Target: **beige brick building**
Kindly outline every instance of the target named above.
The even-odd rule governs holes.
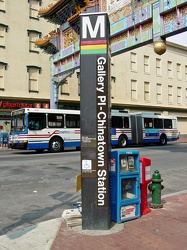
[[[186,59],[187,53],[187,47],[181,46],[168,42],[166,53],[160,56],[155,53],[152,44],[145,46],[117,56],[112,59],[113,64],[112,67],[112,73],[115,81],[112,81],[112,89],[111,93],[112,97],[112,103],[114,107],[122,106],[128,109],[132,112],[141,111],[150,111],[159,112],[167,114],[175,114],[178,118],[180,134],[187,134],[187,63]]]
[[[49,56],[43,53],[42,51],[35,47],[34,41],[39,38],[47,35],[51,30],[55,29],[54,24],[47,23],[44,19],[38,19],[38,10],[54,1],[50,0],[39,1],[41,0],[31,0],[27,1],[23,0],[16,1],[2,0],[0,2],[0,130],[2,129],[2,125],[5,120],[10,118],[10,110],[21,107],[33,107],[37,104],[42,106],[49,103],[50,87],[49,83],[50,79],[50,69]]]
[[[54,25],[49,23],[42,18],[38,18],[38,10],[53,2],[52,0],[47,0],[43,1],[37,0],[20,0],[19,2],[4,0],[0,0],[0,12],[1,16],[0,23],[0,131],[4,121],[10,118],[10,114],[11,110],[22,107],[30,107],[39,106],[44,107],[50,103],[50,55],[44,53],[33,45],[37,38],[46,36],[51,30],[58,29]],[[131,112],[138,111],[151,111],[177,115],[179,123],[179,131],[183,134],[187,134],[187,63],[186,59],[187,51],[186,47],[176,45],[171,43],[167,43],[167,52],[161,56],[154,53],[152,44],[121,54],[112,58],[111,73],[112,73],[111,84],[111,100],[113,108],[127,109]],[[79,108],[80,94],[79,69],[59,88],[59,108]]]
[[[155,53],[152,44],[112,57],[111,64],[111,100],[113,108],[121,109],[125,109],[131,112],[149,111],[150,112],[158,112],[166,114],[175,114],[178,118],[178,123],[180,134],[187,134],[187,63],[186,59],[187,53],[187,48],[173,43],[168,42],[166,53],[160,56]],[[64,100],[58,105],[62,108],[68,107],[74,103],[75,107],[79,101],[79,86],[80,82],[77,78],[79,70],[73,76],[68,78],[67,83],[60,87],[59,96],[59,100]]]

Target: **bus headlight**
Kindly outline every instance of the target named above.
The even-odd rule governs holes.
[[[19,140],[18,143],[27,143],[28,140]]]

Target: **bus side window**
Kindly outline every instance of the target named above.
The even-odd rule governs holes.
[[[50,114],[49,112],[48,117],[48,127],[51,128],[64,128],[64,115],[62,114]]]
[[[112,116],[112,125],[111,123],[112,128],[123,128],[123,122],[122,117]]]
[[[37,129],[41,129],[39,130],[46,128],[46,114],[40,114],[40,117],[38,119],[39,124],[39,128]]]
[[[171,129],[172,127],[172,120],[170,119],[164,119],[164,128],[168,128]]]
[[[124,128],[129,128],[129,118],[128,117],[124,117]]]
[[[30,130],[40,130],[46,127],[46,115],[42,113],[37,114],[35,113],[30,113],[29,116],[28,125]]]
[[[153,128],[153,123],[152,118],[144,118],[144,128]]]
[[[69,128],[80,128],[80,115],[66,114],[66,127]]]
[[[154,128],[163,128],[163,119],[159,118],[154,118]]]

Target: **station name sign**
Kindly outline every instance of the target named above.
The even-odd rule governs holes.
[[[101,56],[97,58],[97,71],[96,69],[97,75],[96,91],[97,101],[97,141],[97,167],[98,189],[98,206],[104,206],[105,202],[106,188],[107,174],[108,146],[108,131],[107,127],[108,125],[108,121],[107,116],[108,118],[107,99],[108,99],[107,94],[107,87],[108,83],[107,78],[107,59],[105,56]]]

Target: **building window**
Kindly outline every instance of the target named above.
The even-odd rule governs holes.
[[[33,92],[37,93],[39,92],[38,89],[39,75],[41,72],[41,68],[36,66],[27,66],[27,72],[29,73],[28,82],[29,80],[28,85],[29,92]]]
[[[131,80],[131,99],[133,100],[137,100],[137,80]]]
[[[5,37],[6,33],[8,30],[8,26],[3,24],[0,24],[0,47],[6,48],[5,47]]]
[[[5,12],[5,0],[0,0],[0,10],[1,12]]]
[[[4,91],[4,85],[5,79],[4,81],[5,77],[5,72],[7,65],[6,63],[0,62],[0,90],[3,91]]]
[[[181,87],[177,87],[177,104],[182,104],[182,88]]]
[[[169,104],[173,103],[173,86],[169,85],[168,88],[168,103],[171,103]]]
[[[111,81],[110,88],[111,92],[110,90],[111,98],[112,99],[114,99],[115,85],[116,77],[113,75],[115,74],[114,61],[113,56],[111,59]]]
[[[144,56],[144,73],[149,74],[150,72],[150,60],[149,56]]]
[[[61,95],[69,95],[69,82],[68,77],[64,83],[63,81],[63,84],[61,86]]]
[[[115,87],[116,77],[115,76],[111,76],[111,98],[114,99],[114,94],[115,96],[114,91],[115,93]]]
[[[131,71],[137,71],[137,54],[136,53],[132,53],[131,51],[130,55],[131,65]]]
[[[161,76],[162,75],[161,68],[161,59],[156,58],[156,74],[157,76]]]
[[[187,65],[185,65],[185,81],[187,81]]]
[[[171,61],[170,61],[168,61],[168,78],[173,78],[173,71],[172,66],[173,68],[172,63]]]
[[[80,71],[77,71],[76,74],[77,74],[78,84],[78,96],[80,96]]]
[[[148,82],[144,82],[144,100],[146,101],[150,101],[150,83]]]
[[[157,83],[156,88],[156,95],[157,103],[161,103],[162,101],[162,85],[159,83]]]
[[[41,32],[30,30],[28,30],[29,42],[29,52],[39,53],[39,47],[38,49],[35,45],[35,41],[40,38],[41,38]]]
[[[41,0],[29,0],[30,8],[30,18],[39,20],[38,13],[39,9],[41,5]]]
[[[182,79],[181,70],[181,64],[177,63],[176,67],[177,65],[177,79],[180,80]]]

